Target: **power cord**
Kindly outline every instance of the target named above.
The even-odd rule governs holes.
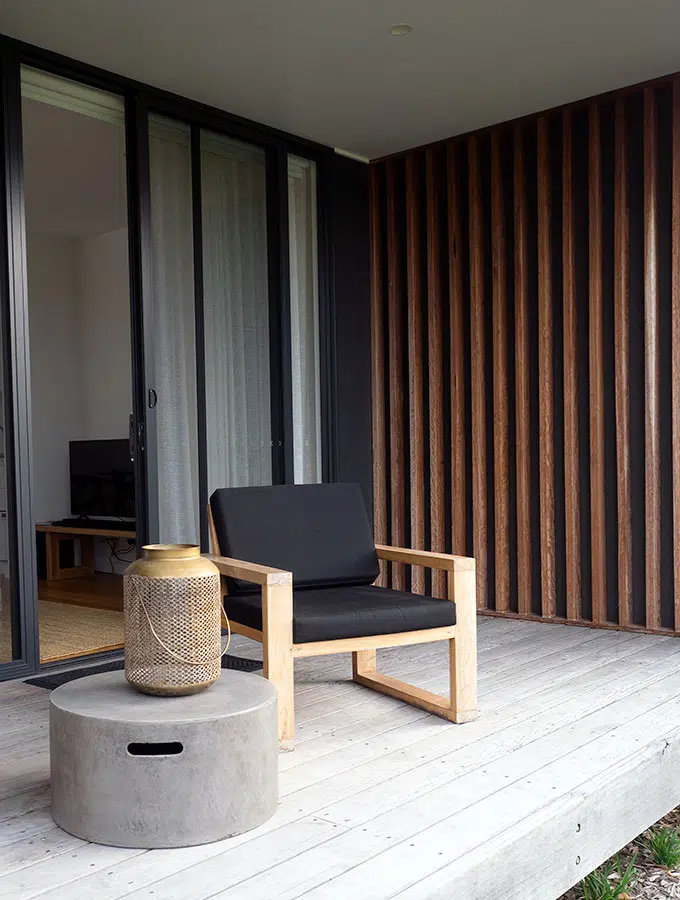
[[[129,563],[131,560],[129,555],[135,552],[135,547],[134,543],[123,550],[119,549],[119,538],[106,538],[105,540],[109,547],[109,562],[111,569],[111,573],[115,575],[115,569],[114,560],[123,563]]]

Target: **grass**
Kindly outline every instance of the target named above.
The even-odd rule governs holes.
[[[619,855],[609,861],[586,877],[581,884],[583,895],[583,900],[629,900],[630,896],[629,892],[634,886],[637,880],[637,873],[635,867],[635,859],[631,860],[625,868]]]
[[[663,826],[651,830],[645,840],[646,847],[654,863],[669,870],[676,870],[680,864],[680,834],[679,829]]]

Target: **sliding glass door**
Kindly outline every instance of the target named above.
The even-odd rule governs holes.
[[[271,156],[258,146],[152,114],[149,119],[150,279],[144,303],[146,442],[150,531],[153,540],[207,543],[206,503],[213,490],[222,487],[265,485],[277,481],[316,482],[323,480],[321,407],[319,284],[315,162],[297,157],[287,156],[287,184],[277,196],[279,218],[287,224],[272,246]],[[277,253],[289,283],[271,282]]]
[[[51,581],[41,535],[82,529],[82,517],[102,514],[97,528],[122,535],[92,547],[78,538],[48,558],[60,569],[117,577],[143,542],[198,542],[208,550],[207,504],[211,492],[220,487],[320,481],[333,475],[324,467],[329,366],[321,348],[331,344],[326,335],[318,233],[317,183],[327,150],[268,129],[27,47],[0,44],[0,679],[34,672],[40,665],[38,622],[42,599],[37,581]],[[114,445],[120,457],[111,470],[135,485],[125,509],[101,506],[84,513],[73,492],[76,476],[70,446],[83,443]]]
[[[259,148],[167,118],[149,116],[150,277],[143,306],[145,398],[144,434],[150,539],[167,542],[207,542],[206,504],[211,492],[219,487],[267,484],[272,482],[272,453],[269,306],[265,152]]]

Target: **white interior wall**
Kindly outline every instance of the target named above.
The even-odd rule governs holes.
[[[127,229],[122,229],[80,240],[77,249],[79,328],[80,351],[82,355],[84,417],[82,439],[118,439],[127,437],[129,416],[132,410],[131,348]]]
[[[129,298],[127,248],[127,229],[83,239],[65,238],[60,236],[29,234],[27,247],[31,361],[34,472],[34,516],[37,522],[70,515],[68,447],[70,440],[126,438],[132,401]]]
[[[77,255],[79,334],[83,376],[83,439],[118,439],[127,437],[132,403],[132,383],[128,252],[128,233],[126,227],[83,239],[78,242]],[[107,542],[99,539],[95,544],[95,570],[109,572],[113,563],[113,572],[122,573],[127,564],[111,557]],[[125,551],[124,542],[119,542],[118,551]]]
[[[69,441],[80,439],[113,439],[126,437],[132,396],[129,287],[126,228],[88,238],[68,238],[52,235],[28,234],[27,243],[32,393],[34,483],[34,518],[36,522],[62,518],[70,514]],[[110,572],[109,547],[103,540],[96,545],[95,568]],[[114,571],[121,572],[125,564],[114,560]]]
[[[69,238],[29,233],[27,237],[27,254],[31,363],[33,433],[34,501],[34,519],[41,522],[69,515],[69,441],[83,434],[84,420],[83,372],[80,334],[76,326],[79,315],[80,298],[78,290],[78,241]]]

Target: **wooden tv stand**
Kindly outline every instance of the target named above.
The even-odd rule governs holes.
[[[114,538],[136,540],[136,532],[118,529],[88,528],[82,528],[60,525],[40,524],[36,526],[36,531],[45,534],[46,548],[46,580],[51,581],[89,576],[94,574],[94,544],[95,538]],[[74,542],[80,538],[81,556],[81,565],[62,567],[60,561],[60,544],[67,541]]]

